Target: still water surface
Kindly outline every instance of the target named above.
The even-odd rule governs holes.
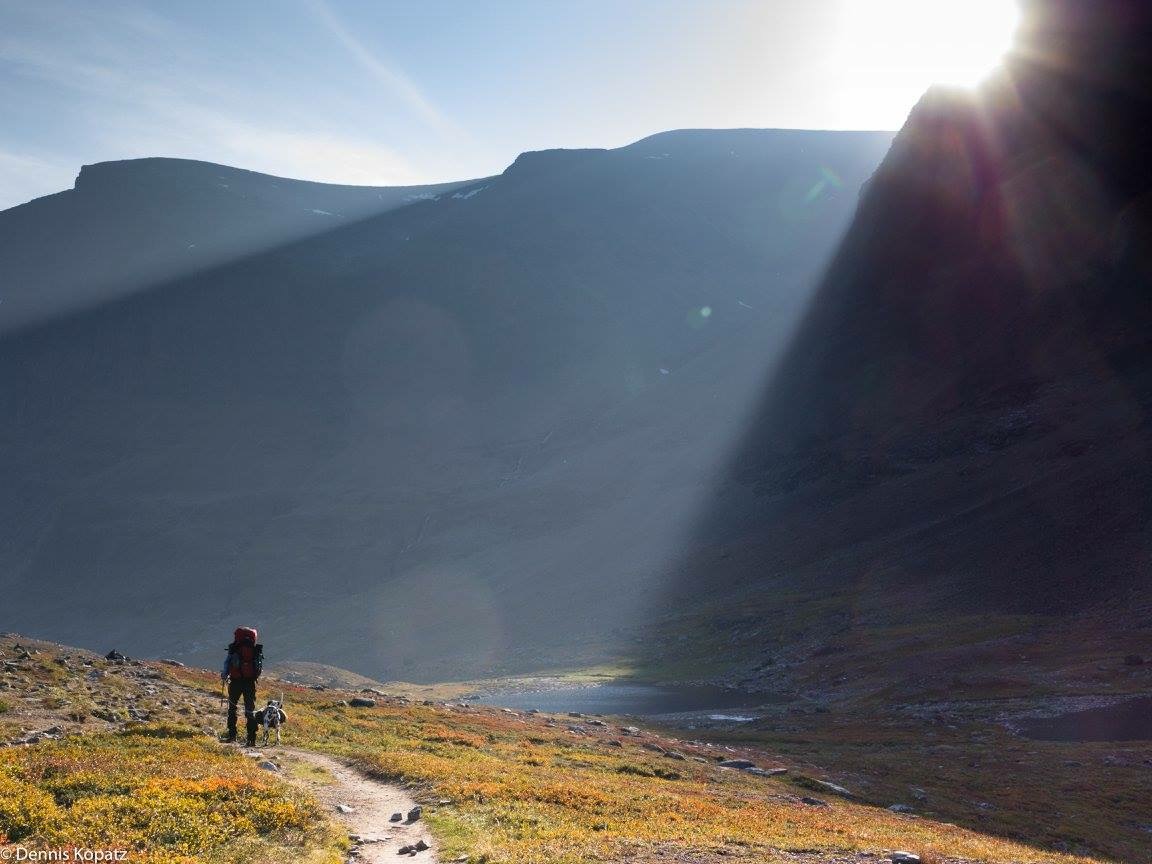
[[[772,700],[771,696],[712,686],[619,684],[605,684],[581,687],[526,691],[509,691],[484,695],[474,701],[520,710],[536,709],[549,713],[578,712],[588,714],[603,714],[652,716],[664,714],[719,711],[749,711]]]

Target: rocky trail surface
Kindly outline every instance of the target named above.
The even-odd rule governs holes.
[[[290,748],[279,748],[277,752],[286,764],[300,763],[319,770],[311,777],[303,781],[315,797],[331,809],[348,828],[353,845],[349,860],[363,862],[396,861],[406,847],[409,851],[407,855],[426,862],[438,862],[435,843],[424,821],[419,817],[420,810],[416,802],[402,787],[374,780],[335,758],[313,752]]]

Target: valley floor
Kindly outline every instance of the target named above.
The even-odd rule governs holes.
[[[6,636],[0,642],[0,739],[10,745],[0,749],[0,832],[24,848],[123,845],[135,861],[259,862],[369,860],[387,846],[363,841],[387,836],[392,822],[364,836],[394,804],[361,796],[379,782],[419,803],[435,848],[414,853],[422,860],[510,862],[880,862],[902,849],[935,863],[1142,862],[1151,846],[1131,832],[1108,832],[1136,817],[1151,769],[1146,745],[1068,750],[993,736],[976,742],[970,730],[940,728],[933,736],[880,719],[821,717],[802,730],[760,729],[725,742],[723,730],[708,730],[709,740],[694,740],[608,718],[535,714],[447,701],[284,685],[290,718],[284,750],[264,749],[265,761],[213,741],[221,717],[215,674],[152,662],[110,661],[73,649]],[[749,772],[723,762],[742,758],[759,769]],[[907,801],[910,813],[891,812],[886,805]],[[1073,760],[1084,768],[1078,783],[1070,780]]]

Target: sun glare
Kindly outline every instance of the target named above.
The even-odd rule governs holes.
[[[912,105],[930,86],[975,87],[997,68],[1013,44],[1021,13],[1016,0],[840,0],[835,34],[828,42],[827,67],[839,98],[842,128],[899,128]]]
[[[847,7],[849,19],[847,32],[858,48],[872,55],[877,64],[915,78],[927,86],[934,84],[968,87],[976,86],[995,69],[1012,45],[1019,18],[1018,4],[1012,0],[849,0]]]

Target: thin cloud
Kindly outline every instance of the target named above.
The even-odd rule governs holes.
[[[0,133],[0,209],[49,192],[69,188],[81,162],[163,155],[222,162],[281,176],[358,185],[409,185],[429,180],[396,151],[371,140],[302,125],[292,116],[257,117],[248,107],[261,103],[233,87],[224,88],[217,79],[184,75],[186,64],[178,63],[171,69],[154,66],[150,76],[135,74],[133,64],[139,49],[131,41],[114,38],[120,28],[112,28],[99,39],[19,40],[0,35],[0,62],[8,64],[8,71],[81,96],[74,117],[86,119],[88,147],[76,160],[42,160],[26,156]],[[171,34],[162,18],[144,19],[150,31]],[[222,106],[219,93],[230,88],[233,105]]]
[[[332,11],[324,0],[305,0],[306,4],[358,64],[405,103],[419,116],[436,129],[445,134],[457,135],[461,130],[433,105],[415,84],[403,74],[390,66],[352,34]]]

